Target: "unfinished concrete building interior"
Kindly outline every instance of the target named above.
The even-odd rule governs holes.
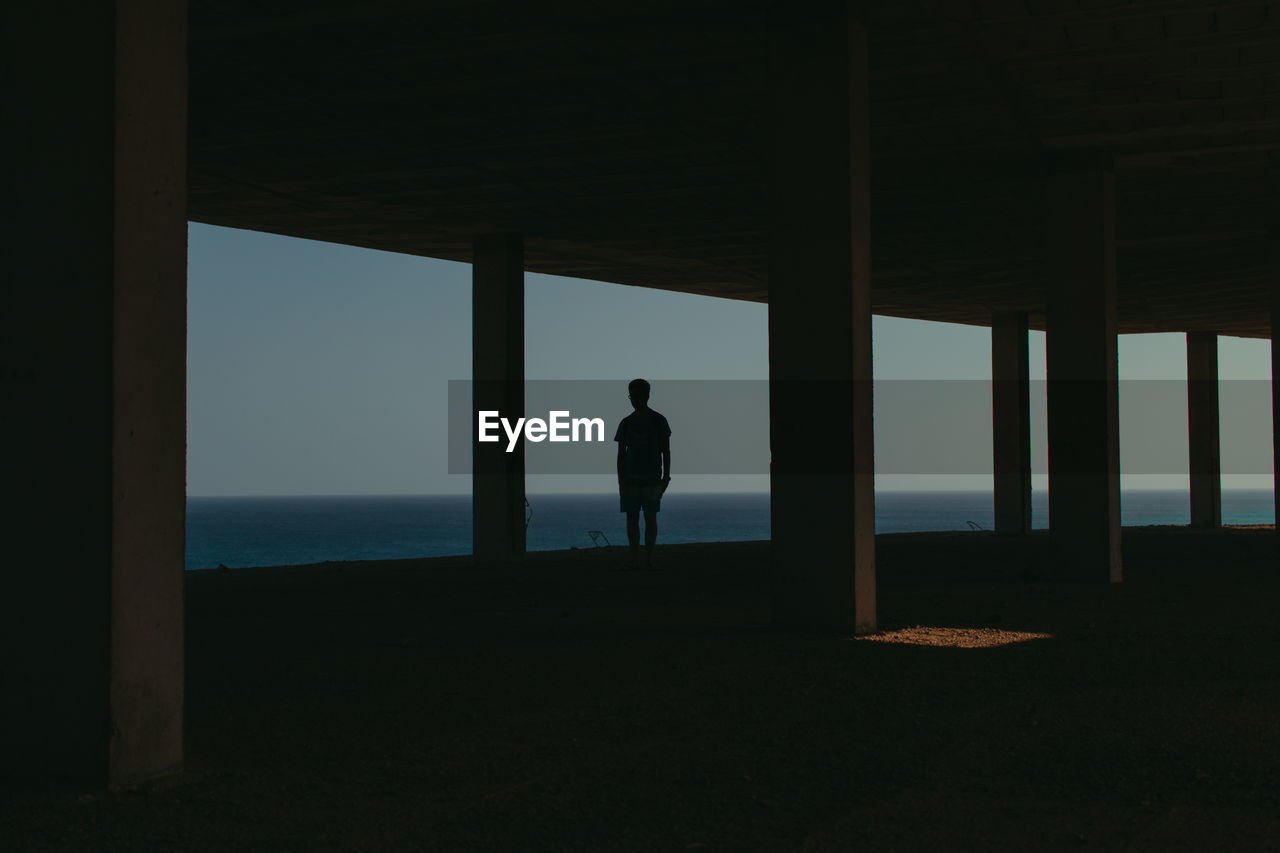
[[[1275,569],[1274,531],[1221,531],[1216,335],[1272,338],[1280,305],[1280,10],[1267,4],[1147,0],[915,0],[522,4],[513,0],[317,0],[264,4],[230,0],[19,3],[5,12],[9,224],[4,348],[6,483],[21,505],[6,514],[3,666],[5,774],[19,793],[63,783],[118,789],[183,774],[189,672],[183,642],[198,642],[183,614],[194,593],[184,576],[186,231],[189,220],[474,264],[474,377],[503,411],[521,409],[525,271],[768,303],[773,538],[761,560],[769,624],[777,636],[860,637],[916,616],[878,603],[871,381],[871,314],[990,326],[993,338],[996,526],[985,560],[1019,560],[1027,547],[1045,555],[1045,585],[1067,599],[1128,585],[1120,522],[1116,335],[1146,331],[1187,334],[1193,522],[1210,540],[1146,533],[1150,553],[1194,552],[1237,571]],[[525,572],[522,457],[475,446],[475,564]],[[1047,332],[1051,532],[1031,537],[1027,331]],[[836,449],[807,443],[799,401],[818,397],[852,437]],[[1258,771],[1247,796],[1275,805],[1277,777]],[[1252,732],[1265,756],[1278,749],[1274,721]],[[852,836],[838,821],[810,849]],[[589,832],[566,846],[609,846]],[[1242,825],[1275,829],[1260,810]],[[852,681],[875,693],[874,669]],[[1276,696],[1274,676],[1255,695]]]

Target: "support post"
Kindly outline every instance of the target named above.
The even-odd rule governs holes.
[[[995,531],[1000,534],[1025,534],[1031,532],[1032,514],[1032,488],[1030,454],[1030,386],[1027,312],[994,312],[992,319],[992,393],[993,415],[994,509]]]
[[[1273,492],[1274,520],[1277,542],[1280,543],[1280,344],[1277,340],[1280,335],[1280,235],[1273,233],[1272,245],[1271,304],[1270,321],[1271,355],[1271,375],[1273,446]]]
[[[112,3],[13,4],[7,11],[3,53],[16,74],[4,75],[6,161],[11,165],[4,256],[10,283],[3,290],[0,372],[5,399],[0,424],[5,490],[12,499],[3,519],[4,590],[0,597],[0,755],[0,775],[24,785],[53,781],[121,787],[180,770],[183,759],[183,637],[186,319],[186,4],[161,0],[118,0]]]
[[[525,449],[522,441],[508,454],[505,442],[479,443],[475,411],[496,411],[513,422],[524,415],[524,279],[522,238],[516,235],[500,234],[475,237],[473,248],[473,552],[478,561],[508,564],[521,559],[526,551],[525,510]]]
[[[1056,172],[1049,179],[1047,189],[1048,258],[1047,343],[1050,529],[1060,578],[1118,583],[1122,578],[1120,517],[1118,376],[1115,253],[1114,174],[1106,163]]]
[[[1216,334],[1199,332],[1187,333],[1187,379],[1190,491],[1190,523],[1192,527],[1213,528],[1221,526],[1221,473],[1219,425],[1218,360],[1218,343]]]
[[[864,633],[876,630],[872,431],[871,332],[868,175],[868,82],[866,32],[845,2],[824,2],[802,15],[787,14],[773,23],[774,124],[775,140],[769,274],[769,328],[772,551],[771,572],[775,620],[779,625]],[[818,430],[839,429],[837,437],[817,439]]]

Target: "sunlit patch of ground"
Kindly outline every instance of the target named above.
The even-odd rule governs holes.
[[[953,628],[916,626],[908,628],[882,632],[857,638],[864,641],[909,645],[960,648],[991,648],[1042,639],[1052,639],[1052,634],[1003,630],[991,628]]]

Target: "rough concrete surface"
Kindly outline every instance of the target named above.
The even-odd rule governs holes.
[[[187,584],[187,773],[164,784],[116,793],[68,789],[10,794],[0,803],[0,850],[747,850],[1060,849],[1147,850],[1264,849],[1280,835],[1280,645],[1274,620],[1280,585],[1271,531],[1125,531],[1126,580],[1120,586],[1036,581],[1036,560],[1009,561],[1009,550],[1044,548],[1043,536],[1019,546],[978,533],[880,537],[880,623],[880,639],[771,630],[766,592],[767,543],[671,546],[654,573],[619,571],[622,555],[611,549],[533,554],[516,573],[477,569],[465,558],[192,573]]]

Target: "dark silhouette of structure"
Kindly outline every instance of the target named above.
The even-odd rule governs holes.
[[[5,485],[21,505],[5,519],[4,755],[10,773],[104,779],[117,786],[182,766],[185,232],[187,219],[474,263],[477,403],[506,411],[522,410],[524,270],[769,302],[774,610],[778,623],[860,632],[876,629],[870,323],[872,313],[993,326],[995,363],[999,529],[1026,530],[1025,329],[1048,330],[1051,521],[1062,576],[1120,581],[1115,335],[1171,330],[1191,334],[1193,498],[1198,525],[1220,518],[1213,470],[1213,334],[1273,337],[1279,308],[1275,231],[1280,128],[1274,97],[1280,26],[1269,7],[1174,4],[876,2],[601,4],[455,0],[265,4],[234,0],[10,3],[5,34],[9,221],[3,342]],[[523,551],[523,459],[475,448],[475,553],[480,560],[517,560]],[[816,391],[852,437],[837,459],[810,441],[799,396]],[[838,533],[817,542],[804,534],[813,525]]]

